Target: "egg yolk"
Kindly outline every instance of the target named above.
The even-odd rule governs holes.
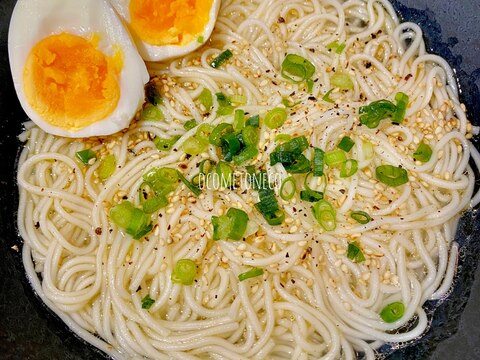
[[[202,34],[209,21],[209,15],[213,0],[131,0],[129,6],[131,27],[138,37],[143,41],[151,45],[159,46],[166,45],[178,45],[182,46],[191,42]]]
[[[120,97],[119,76],[122,66],[122,57],[119,51],[114,56],[108,57],[97,48],[98,39],[88,40],[75,35],[64,33],[50,36],[42,40],[33,47],[28,57],[24,70],[24,87],[26,98],[30,105],[45,121],[54,126],[72,131],[81,129],[105,118],[113,112],[116,107]]]

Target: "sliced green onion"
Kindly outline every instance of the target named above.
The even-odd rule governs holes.
[[[247,213],[240,209],[235,208],[231,208],[227,211],[226,215],[230,220],[231,228],[227,238],[234,240],[241,240],[243,237],[247,228],[247,224],[249,219]]]
[[[309,61],[303,57],[298,55],[292,54],[288,54],[282,63],[281,68],[281,75],[285,78],[295,83],[299,83],[305,80],[310,79],[315,72],[315,66]]]
[[[201,193],[201,190],[190,182],[191,181],[187,180],[181,172],[177,170],[177,174],[179,178],[185,185],[194,195],[198,197]]]
[[[313,176],[317,176],[315,177],[322,176],[324,173],[324,163],[325,153],[322,149],[318,148],[314,148],[313,169]]]
[[[146,309],[147,310],[151,308],[151,307],[155,302],[154,298],[153,300],[148,294],[141,300],[141,303],[142,309]]]
[[[311,79],[307,79],[306,82],[307,87],[307,91],[308,93],[312,93],[314,84],[314,81]]]
[[[233,124],[233,129],[236,131],[241,131],[245,126],[245,114],[244,110],[238,109],[236,110],[235,111]]]
[[[215,162],[209,159],[206,159],[202,161],[199,166],[199,173],[204,175],[210,173],[214,168],[216,164],[215,163]]]
[[[302,154],[296,156],[298,157],[291,163],[285,164],[287,163],[283,163],[283,165],[286,171],[292,174],[296,174],[307,173],[311,171],[311,162]]]
[[[337,147],[346,152],[348,152],[352,149],[355,144],[355,143],[350,137],[346,136],[344,136],[341,140],[337,146]]]
[[[250,125],[248,125],[243,128],[242,132],[242,136],[243,142],[246,146],[257,147],[258,144],[260,139],[260,135],[258,129]]]
[[[229,98],[232,104],[233,103],[239,105],[245,105],[247,102],[247,97],[244,95],[235,94],[231,96]]]
[[[234,107],[231,105],[227,105],[229,106],[220,107],[217,111],[217,115],[222,116],[231,115],[234,111]]]
[[[257,148],[252,146],[247,146],[239,153],[237,155],[233,156],[233,160],[236,165],[241,165],[247,161],[252,159],[257,156],[259,152]]]
[[[197,121],[195,119],[191,119],[184,123],[184,129],[188,131],[194,128],[198,125]]]
[[[224,135],[223,135],[221,139],[221,146],[225,161],[232,161],[234,155],[236,155],[240,152],[241,148],[241,144],[239,140],[235,134],[233,133],[228,133]]]
[[[164,119],[163,113],[162,112],[158,107],[149,103],[144,106],[144,107],[142,111],[142,120],[149,121],[159,121]]]
[[[290,141],[293,137],[291,135],[287,134],[277,134],[274,140],[276,142],[285,142]]]
[[[200,94],[199,97],[200,102],[205,108],[207,110],[211,109],[211,108],[213,105],[213,99],[212,94],[210,90],[206,88],[204,88]]]
[[[285,178],[282,183],[280,189],[280,197],[285,201],[287,201],[291,199],[295,196],[296,190],[296,181],[294,177],[292,176],[288,176],[290,177]]]
[[[331,77],[330,81],[332,86],[340,89],[341,90],[352,90],[354,89],[354,85],[350,75],[340,72],[335,74]]]
[[[155,106],[162,104],[162,99],[159,91],[155,83],[156,82],[150,81],[145,87],[145,91],[146,97],[149,103]]]
[[[288,100],[288,99],[283,98],[282,100],[282,104],[287,108],[291,108],[301,103],[301,101],[298,101],[294,103],[290,103]]]
[[[244,235],[247,228],[248,222],[248,216],[244,210],[234,208],[230,208],[225,215],[219,216],[212,216],[213,234],[213,240],[226,240],[228,239],[237,241],[242,239]]]
[[[223,161],[219,161],[216,166],[216,172],[219,177],[220,181],[220,186],[223,187],[229,187],[233,184],[234,178],[233,174],[234,172],[232,167],[227,163]]]
[[[274,226],[281,225],[285,220],[285,214],[282,210],[278,210],[272,213],[266,213],[262,214],[265,219],[269,225]]]
[[[267,127],[271,129],[275,129],[281,127],[285,122],[287,118],[287,113],[285,109],[283,108],[274,108],[267,113],[264,119],[264,122]]]
[[[170,193],[175,190],[178,185],[179,180],[175,169],[167,168],[152,168],[145,174],[143,176],[144,181],[152,188],[156,195],[162,195],[166,196]]]
[[[110,216],[113,222],[118,226],[125,229],[126,233],[132,236],[136,241],[151,231],[152,227],[150,220],[150,216],[144,212],[140,209],[134,207],[132,203],[128,201],[123,201],[123,202],[111,208],[110,212]]]
[[[214,58],[210,64],[210,66],[216,69],[216,68],[220,68],[219,67],[233,56],[233,53],[229,50],[228,49],[224,51],[219,55],[215,58]]]
[[[204,36],[198,36],[197,39],[197,43],[198,43],[202,44],[204,41]]]
[[[366,159],[372,159],[374,155],[374,148],[372,143],[368,141],[364,141],[362,144],[362,148],[365,160]]]
[[[116,159],[115,155],[111,154],[107,155],[101,159],[100,164],[97,170],[99,178],[104,181],[105,180],[109,178],[114,172],[116,168]]]
[[[400,124],[402,123],[405,116],[409,101],[409,96],[402,92],[398,92],[395,97],[396,103],[396,110],[393,114],[392,119],[393,122]]]
[[[323,101],[330,103],[334,103],[334,100],[330,98],[330,96],[334,90],[334,88],[330,89],[322,98]]]
[[[231,220],[227,216],[221,215],[223,216],[212,216],[213,233],[212,237],[214,241],[227,239],[230,232],[231,226]]]
[[[327,231],[333,231],[336,227],[336,212],[334,208],[328,201],[324,200],[320,200],[313,205],[312,211],[317,222]]]
[[[369,214],[363,211],[352,211],[350,216],[356,221],[361,224],[366,224],[370,222],[372,220]]]
[[[240,274],[238,276],[239,281],[244,281],[248,279],[260,276],[264,274],[264,270],[259,268],[255,268],[253,269],[248,271]]]
[[[182,259],[178,260],[171,275],[172,282],[184,285],[192,285],[197,273],[197,268],[196,263],[189,259]]]
[[[401,302],[393,302],[384,307],[380,313],[380,318],[387,323],[392,323],[402,318],[405,312],[405,307],[403,303]]]
[[[76,158],[81,161],[84,165],[91,165],[95,162],[91,160],[93,159],[97,159],[96,153],[90,149],[86,149],[75,153]]]
[[[255,115],[246,120],[245,126],[259,127],[260,119],[259,115]]]
[[[346,46],[346,44],[344,43],[340,43],[340,44],[336,41],[330,43],[325,47],[330,50],[334,50],[337,54],[341,54],[345,48]]]
[[[368,105],[360,107],[359,110],[360,117],[359,118],[361,123],[372,129],[378,127],[380,121],[392,116],[395,112],[397,108],[393,103],[387,100],[379,100],[373,102]]]
[[[376,168],[376,178],[383,183],[389,186],[396,187],[405,184],[409,181],[408,174],[406,170],[402,168],[389,165],[383,165]]]
[[[347,258],[357,263],[359,263],[365,261],[365,257],[359,246],[358,242],[353,242],[348,244],[347,253]]]
[[[300,136],[293,139],[285,143],[278,145],[270,155],[270,162],[272,166],[277,163],[288,164],[292,164],[299,156],[299,155],[309,147],[309,143],[305,136]]]
[[[214,145],[217,146],[221,146],[222,144],[222,137],[228,133],[232,133],[234,130],[231,124],[225,123],[221,123],[215,127],[212,131],[209,137],[209,142]]]
[[[170,151],[175,143],[176,143],[181,136],[177,135],[178,136],[175,136],[170,139],[164,139],[157,136],[153,141],[153,142],[158,150],[163,151]]]
[[[423,142],[421,143],[420,143],[415,152],[413,156],[416,161],[419,161],[424,163],[428,162],[431,158],[433,152],[431,147],[427,144]]]
[[[325,153],[324,160],[326,165],[330,167],[335,167],[340,165],[344,163],[347,159],[344,151],[339,149],[335,150]]]
[[[324,198],[324,194],[321,192],[310,189],[305,189],[300,192],[300,199],[304,201],[311,202],[316,202],[321,200]]]
[[[348,159],[343,163],[341,164],[340,173],[340,177],[343,178],[347,178],[352,176],[357,172],[358,168],[358,164],[357,160],[352,159]]]
[[[259,194],[260,202],[255,204],[256,209],[260,212],[267,222],[269,224],[273,226],[282,224],[285,219],[285,213],[279,208],[277,200],[274,192],[270,187],[268,181],[268,177],[266,173],[261,173],[255,176],[253,184],[254,188],[258,189]]]
[[[184,141],[184,142],[181,146],[181,148],[186,154],[191,155],[198,155],[202,153],[207,149],[208,145],[208,140],[200,138],[196,136],[192,136]]]
[[[166,207],[169,203],[168,200],[165,195],[158,195],[147,199],[142,203],[142,207],[143,211],[147,214],[151,214],[154,213],[162,208]]]
[[[214,126],[209,124],[204,123],[197,127],[196,135],[199,139],[208,141],[209,138],[214,128]]]
[[[219,92],[220,93],[216,93],[216,96],[219,107],[217,111],[217,115],[221,115],[221,116],[225,115],[229,115],[233,113],[234,109],[234,108],[231,103],[231,102],[223,93]]]

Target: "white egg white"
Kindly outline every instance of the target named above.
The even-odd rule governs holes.
[[[144,101],[144,84],[148,82],[149,75],[144,62],[139,55],[129,33],[116,13],[107,0],[18,0],[11,19],[8,40],[9,57],[12,75],[16,91],[20,102],[25,112],[40,128],[51,134],[68,137],[83,137],[109,135],[126,128]],[[123,66],[119,78],[120,96],[116,109],[106,118],[81,129],[77,131],[68,130],[53,126],[47,122],[29,105],[24,92],[24,67],[28,56],[32,48],[40,41],[46,37],[62,33],[67,33],[89,39],[94,33],[100,37],[99,49],[109,57],[120,48],[123,56]]]
[[[172,45],[156,46],[146,43],[132,32],[135,43],[140,54],[145,61],[155,62],[169,60],[174,58],[183,56],[195,50],[204,44],[210,37],[214,29],[221,3],[221,0],[213,0],[209,15],[209,21],[205,27],[203,33],[198,35],[203,37],[203,42],[198,42],[196,38],[191,42],[183,46],[179,45]],[[129,9],[130,0],[111,0],[111,2],[114,7],[127,24],[129,24],[131,19]]]

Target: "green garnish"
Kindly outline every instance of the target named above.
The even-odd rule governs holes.
[[[148,103],[144,107],[142,111],[142,119],[146,121],[159,121],[164,119],[163,113],[162,112],[158,107],[152,104]]]
[[[332,86],[341,90],[352,90],[354,89],[354,85],[350,75],[349,75],[345,73],[339,72],[332,75],[332,76],[330,80]]]
[[[215,58],[214,58],[210,64],[210,66],[216,69],[218,68],[233,56],[233,53],[229,50],[228,49],[224,51],[219,55]]]
[[[417,161],[423,162],[424,163],[428,162],[431,158],[433,152],[431,147],[427,144],[423,142],[421,143],[420,143],[413,155],[414,159]]]
[[[359,263],[365,261],[365,259],[364,255],[359,246],[358,242],[353,242],[348,244],[347,253],[347,258],[357,263]]]
[[[172,282],[184,285],[192,285],[195,278],[197,272],[197,268],[196,263],[189,259],[181,259],[177,261],[177,262],[171,275]]]
[[[369,214],[363,211],[352,211],[350,216],[356,221],[361,224],[366,224],[370,222],[372,220]]]
[[[313,205],[312,211],[315,218],[320,225],[327,231],[333,231],[336,227],[336,212],[333,206],[328,201],[324,200],[320,200]]]
[[[389,186],[396,187],[405,184],[409,181],[408,174],[406,170],[402,168],[389,165],[383,165],[376,168],[376,179]]]
[[[346,44],[344,43],[338,43],[338,41],[335,41],[330,43],[326,46],[328,50],[334,50],[337,54],[341,54],[342,53],[346,46]]]
[[[155,302],[154,298],[153,300],[148,294],[141,300],[142,305],[142,309],[146,309],[147,310],[151,308],[151,307]]]
[[[282,183],[280,189],[280,196],[283,200],[287,201],[293,198],[296,192],[296,181],[294,177],[292,176],[288,176],[290,177],[285,178]]]
[[[225,215],[219,216],[212,216],[213,234],[213,240],[226,240],[228,239],[237,241],[242,239],[245,233],[249,219],[247,213],[240,209],[230,208]]]
[[[184,125],[184,129],[187,131],[188,131],[194,128],[198,125],[198,123],[195,119],[191,119],[187,121],[186,121]]]
[[[81,161],[84,165],[91,165],[95,162],[91,160],[93,159],[97,159],[96,153],[90,149],[86,149],[75,153],[76,158]]]
[[[334,91],[334,88],[330,89],[322,98],[323,101],[330,103],[334,103],[334,100],[330,98],[331,93]]]
[[[99,178],[104,181],[105,180],[109,178],[114,172],[116,168],[116,159],[115,155],[111,154],[107,155],[101,159],[100,164],[97,170]]]
[[[311,78],[315,72],[315,66],[308,60],[301,56],[293,54],[288,54],[282,63],[281,68],[281,75],[285,78],[296,84],[300,83],[307,80]]]
[[[324,158],[325,164],[330,167],[335,167],[340,165],[344,163],[347,159],[344,151],[339,149],[335,150],[325,153]]]
[[[199,100],[201,104],[205,107],[207,111],[210,110],[213,105],[213,99],[212,94],[210,90],[206,88],[204,88],[200,94],[199,96]]]
[[[357,160],[351,159],[347,160],[341,164],[340,173],[340,177],[343,178],[347,178],[352,176],[357,172],[358,168],[358,164]]]
[[[248,271],[240,274],[238,276],[239,281],[243,281],[254,277],[260,276],[264,274],[264,270],[259,268],[255,268],[253,269]]]
[[[341,140],[337,146],[337,147],[346,152],[348,152],[352,149],[355,144],[355,143],[350,137],[346,136],[344,136]]]
[[[393,302],[384,307],[380,313],[380,318],[381,316],[382,320],[388,323],[392,323],[400,319],[401,319],[404,314],[405,310],[405,305],[401,302]]]
[[[138,240],[150,232],[152,228],[152,225],[150,215],[145,213],[143,210],[137,208],[129,201],[124,201],[121,203],[111,208],[110,212],[110,216],[113,222],[118,226],[123,229],[136,240]]]
[[[181,136],[177,135],[169,139],[162,139],[164,138],[156,137],[153,141],[153,142],[158,150],[163,151],[170,151],[175,143],[176,143]]]
[[[271,110],[265,115],[264,122],[267,127],[271,129],[275,129],[281,127],[285,122],[287,118],[287,113],[285,109],[283,108],[276,108]]]
[[[396,123],[400,124],[402,123],[405,116],[409,101],[409,96],[402,92],[398,92],[395,97],[396,103],[396,110],[392,117],[392,121]]]

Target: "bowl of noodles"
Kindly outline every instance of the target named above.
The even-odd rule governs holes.
[[[454,329],[467,300],[478,258],[478,177],[479,91],[474,79],[463,70],[459,50],[439,36],[441,29],[433,13],[416,10],[401,1],[254,1],[226,0],[221,3],[212,36],[203,45],[182,57],[146,64],[150,77],[145,87],[145,102],[127,128],[113,134],[78,138],[53,135],[28,119],[16,99],[7,64],[2,64],[2,77],[8,85],[1,92],[7,121],[1,125],[6,134],[1,143],[7,170],[2,175],[2,237],[8,248],[2,268],[10,308],[18,309],[5,317],[17,329],[14,342],[23,356],[48,357],[177,359],[340,359],[423,358]],[[478,31],[478,24],[465,23],[458,27]],[[4,6],[7,22],[15,1]],[[7,24],[3,25],[2,40],[6,39]],[[29,332],[28,342],[17,335]]]

